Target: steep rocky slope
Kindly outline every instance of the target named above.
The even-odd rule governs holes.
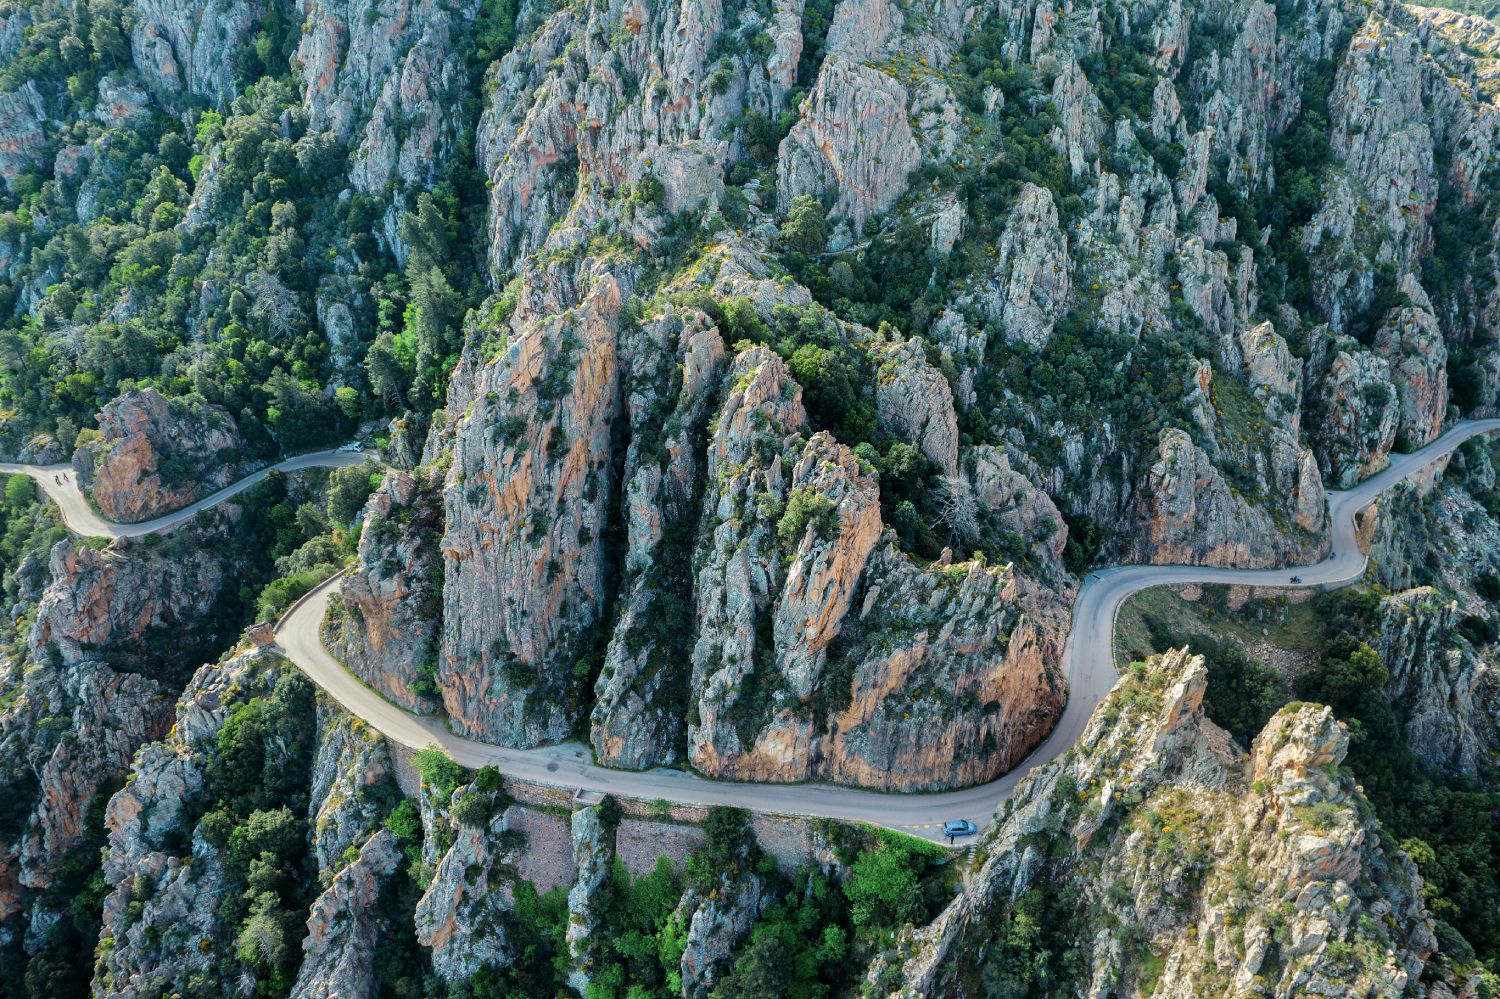
[[[1444,839],[1444,858],[1411,853],[1429,879],[1432,925],[1411,868],[1364,811],[1329,715],[1307,706],[1277,714],[1247,756],[1200,718],[1201,672],[1171,655],[1118,690],[1077,753],[1028,783],[944,916],[882,958],[884,935],[934,914],[944,892],[889,909],[842,893],[855,866],[829,831],[798,885],[706,819],[700,869],[632,896],[630,824],[600,803],[563,817],[519,806],[492,776],[433,771],[402,811],[387,748],[309,693],[269,651],[216,659],[252,617],[270,618],[316,579],[349,566],[325,638],[347,667],[395,702],[507,746],[585,739],[608,766],[687,765],[710,776],[919,790],[965,786],[1001,775],[1047,735],[1068,697],[1061,661],[1075,586],[1092,565],[1115,560],[1277,566],[1325,555],[1325,490],[1346,488],[1463,415],[1496,413],[1500,376],[1493,31],[1477,17],[1351,0],[788,2],[232,0],[16,0],[0,6],[0,453],[73,464],[103,514],[136,521],[194,500],[271,457],[362,435],[392,464],[380,482],[293,483],[169,537],[95,548],[7,514],[5,600],[16,645],[0,654],[0,736],[10,807],[0,828],[0,951],[32,992],[399,994],[476,978],[475,990],[791,994],[766,967],[837,992],[857,978],[922,994],[1022,990],[1028,934],[1061,927],[1043,963],[1053,993],[1462,992],[1466,970],[1500,945],[1441,904],[1493,911],[1442,878],[1492,863]],[[1320,665],[1369,667],[1423,778],[1472,782],[1476,816],[1497,747],[1494,458],[1471,446],[1437,488],[1392,499],[1370,523],[1378,599],[1360,595],[1358,657],[1321,649]],[[106,795],[133,772],[110,808],[106,899],[91,876]],[[818,908],[828,897],[881,915],[865,926]],[[1376,764],[1357,726],[1349,753]]]
[[[1168,995],[1451,995],[1450,986],[1423,974],[1438,947],[1415,867],[1372,823],[1352,778],[1340,770],[1349,737],[1325,706],[1288,706],[1271,719],[1247,756],[1202,713],[1207,678],[1202,659],[1179,650],[1133,667],[1095,716],[1074,751],[1028,778],[977,849],[973,873],[960,897],[933,923],[902,941],[903,962],[872,970],[870,981],[891,994],[960,995],[1036,987],[1043,982],[1076,994]]]

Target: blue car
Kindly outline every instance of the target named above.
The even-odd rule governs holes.
[[[944,823],[944,834],[950,836],[963,836],[972,835],[978,832],[977,827],[969,820],[949,820]]]

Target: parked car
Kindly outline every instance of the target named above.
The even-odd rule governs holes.
[[[963,836],[972,835],[978,832],[977,826],[968,820],[949,820],[944,823],[944,834],[950,836]]]
[[[341,446],[338,450],[341,452],[362,452],[364,447],[363,442],[355,441]]]

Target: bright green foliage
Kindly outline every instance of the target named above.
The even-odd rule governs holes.
[[[333,469],[329,475],[327,505],[327,514],[330,520],[341,525],[349,525],[363,507],[368,498],[378,484],[378,480],[366,469],[357,464]]]
[[[636,993],[658,997],[667,984],[669,973],[677,971],[677,967],[664,964],[661,937],[681,896],[681,878],[670,861],[663,856],[649,875],[633,880],[622,861],[616,860],[600,897],[601,927],[606,944],[596,980],[586,994],[587,999],[626,999]]]
[[[802,541],[811,523],[815,540],[827,540],[838,532],[838,515],[834,504],[826,497],[809,488],[802,487],[792,491],[777,527],[778,538],[785,549],[794,550]]]
[[[300,673],[292,670],[278,677],[270,695],[254,697],[231,710],[218,736],[218,750],[206,770],[207,797],[225,804],[233,815],[248,817],[252,812],[268,810],[285,805],[298,815],[306,812],[306,781],[316,728],[311,683]]]
[[[383,825],[396,838],[409,862],[414,865],[420,862],[422,844],[424,837],[424,833],[419,810],[411,799],[403,798],[385,819]]]
[[[874,367],[867,353],[828,312],[817,305],[799,309],[781,305],[774,309],[769,326],[758,319],[746,302],[730,299],[723,314],[731,342],[746,341],[768,344],[782,357],[803,390],[804,405],[814,429],[831,431],[841,442],[852,445],[872,438],[876,430],[873,394]]]
[[[529,999],[559,995],[570,965],[565,938],[568,915],[566,891],[559,886],[538,897],[533,884],[522,882],[515,886],[515,900],[506,929],[508,942],[517,956],[504,967],[483,966],[469,984],[472,999]],[[467,999],[464,991],[450,991],[449,999]]]
[[[921,920],[925,914],[926,906],[917,863],[942,856],[939,849],[922,841],[882,831],[877,832],[877,845],[862,852],[851,867],[849,877],[842,886],[849,903],[852,923],[858,929],[890,928]]]
[[[257,601],[256,616],[259,621],[275,621],[296,601],[334,573],[336,567],[330,564],[324,564],[316,567],[274,580],[263,589]]]
[[[736,961],[732,971],[715,991],[715,999],[753,999],[760,996],[785,996],[789,999],[820,999],[831,994],[848,970],[849,944],[851,932],[843,918],[845,907],[838,890],[822,873],[806,869],[798,874],[781,900],[765,912]]]
[[[27,624],[24,619],[16,620],[10,612],[19,596],[18,581],[13,573],[29,554],[35,554],[45,562],[46,551],[68,534],[59,521],[55,507],[43,502],[30,478],[23,475],[5,476],[3,494],[0,498],[0,576],[5,582],[0,594],[0,610],[4,620],[14,621],[17,629]],[[0,640],[10,640],[9,633],[0,632]],[[0,820],[0,835],[4,835],[5,825]],[[5,797],[4,785],[0,785],[0,798]]]
[[[6,478],[4,492],[4,504],[7,512],[14,511],[19,512],[35,500],[36,491],[34,481],[27,475],[13,475]]]
[[[201,810],[200,831],[205,841],[224,850],[229,884],[240,886],[220,901],[217,918],[228,930],[238,957],[253,973],[257,996],[283,996],[291,984],[299,958],[310,888],[304,870],[308,842],[307,799],[316,730],[311,683],[294,669],[278,676],[269,694],[259,694],[233,705],[219,734],[218,750],[207,768],[204,795],[194,804]]]
[[[513,47],[517,32],[516,22],[519,5],[518,0],[483,0],[476,18],[473,63],[482,68],[505,55]]]
[[[804,390],[803,401],[814,424],[835,430],[840,438],[857,441],[869,439],[875,429],[867,412],[860,412],[861,392],[858,379],[864,376],[864,366],[856,355],[811,344],[804,344],[795,350],[788,360],[788,368]]]
[[[414,757],[413,762],[422,778],[423,784],[436,792],[440,800],[447,800],[464,779],[464,769],[450,758],[444,751],[434,745],[417,752]]]

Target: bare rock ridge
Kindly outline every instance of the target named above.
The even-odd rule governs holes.
[[[909,934],[893,995],[961,995],[963,974],[985,974],[983,953],[1003,963],[1007,947],[996,935],[1019,896],[1039,890],[1075,898],[1081,925],[1066,945],[1077,950],[1072,988],[1083,994],[1109,987],[1167,996],[1260,995],[1262,991],[1397,995],[1418,982],[1437,945],[1414,865],[1384,842],[1363,812],[1352,780],[1338,771],[1349,737],[1325,706],[1289,706],[1272,718],[1247,757],[1202,714],[1206,675],[1202,660],[1180,649],[1131,668],[1091,721],[1074,752],[1028,776],[979,846],[977,873],[933,925]],[[1136,926],[1140,943],[1125,943],[1119,928]],[[875,968],[868,980],[889,981]],[[1244,932],[1221,933],[1226,924]]]

